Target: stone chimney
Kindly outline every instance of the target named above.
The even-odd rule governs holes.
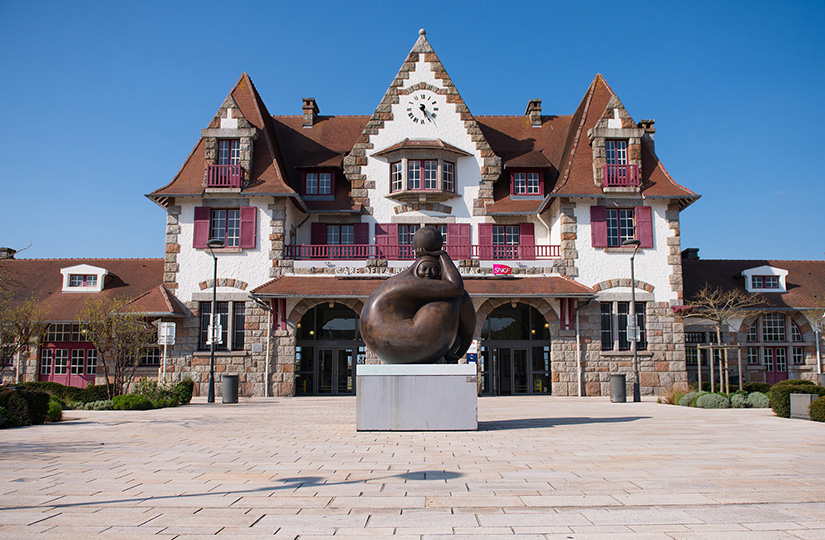
[[[303,98],[303,103],[302,107],[303,111],[303,128],[312,127],[316,121],[319,111],[317,104],[314,98]]]
[[[699,260],[700,258],[698,254],[699,252],[699,248],[687,248],[682,250],[681,254],[683,260]]]
[[[541,99],[532,99],[528,101],[528,105],[525,114],[529,117],[532,127],[541,127],[542,123],[541,114]]]
[[[654,127],[655,121],[654,119],[641,119],[636,125],[644,130],[643,138],[650,143],[651,148],[655,147],[654,146],[654,135],[656,131]]]
[[[0,247],[0,260],[9,259],[14,259],[14,255],[15,255],[17,251],[11,248],[5,247]]]

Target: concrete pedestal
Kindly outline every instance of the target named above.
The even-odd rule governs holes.
[[[474,364],[379,365],[359,365],[356,380],[356,426],[358,431],[452,431],[477,430],[477,368]]]

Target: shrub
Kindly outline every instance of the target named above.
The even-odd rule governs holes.
[[[747,396],[746,403],[748,407],[755,408],[770,408],[770,400],[767,395],[758,391],[756,391],[751,393]]]
[[[6,410],[9,418],[9,427],[37,424],[44,424],[49,406],[49,394],[22,386],[0,388],[0,406]]]
[[[48,393],[24,387],[18,391],[26,401],[28,405],[30,423],[36,425],[45,423],[49,409],[50,396]]]
[[[678,402],[679,405],[688,407],[692,405],[698,394],[697,392],[688,392],[681,397]]]
[[[91,402],[80,405],[78,408],[82,410],[113,410],[113,400],[99,400],[97,401]]]
[[[755,392],[759,392],[763,394],[767,394],[770,389],[771,385],[767,383],[755,382],[744,382],[743,385],[743,389],[749,394]]]
[[[730,403],[732,408],[747,408],[747,398],[744,394],[735,393],[730,399]]]
[[[812,421],[825,422],[825,397],[819,397],[810,404],[809,411],[810,418]]]
[[[88,385],[84,390],[83,388],[81,399],[76,400],[85,403],[108,400],[109,398],[109,391],[115,389],[113,384],[108,385],[104,384],[102,385]]]
[[[126,395],[115,396],[112,401],[113,403],[113,408],[117,410],[145,410],[152,409],[152,402],[144,396],[136,394],[124,394]]]
[[[790,418],[790,394],[795,393],[805,393],[810,394],[825,395],[825,389],[808,380],[785,380],[773,385],[770,390],[770,405],[776,415],[781,417]]]
[[[194,382],[190,379],[184,379],[176,384],[173,388],[173,390],[177,396],[180,404],[189,404],[191,400],[194,388]]]
[[[674,385],[667,390],[660,396],[659,401],[660,403],[669,404],[673,404],[675,405],[679,403],[679,400],[687,391],[684,385]]]
[[[54,382],[29,382],[22,385],[27,388],[42,391],[59,398],[65,402],[71,402],[82,401],[83,389],[76,387],[67,386]]]
[[[0,429],[12,427],[16,427],[15,426],[14,420],[10,414],[5,408],[0,406]]]
[[[696,398],[695,406],[699,408],[710,409],[715,409],[730,408],[731,404],[730,400],[723,395],[717,394],[703,394]]]
[[[63,408],[61,402],[56,398],[52,396],[49,401],[47,414],[45,419],[49,422],[58,422],[62,420],[62,412]]]
[[[176,395],[172,395],[168,396],[162,396],[155,399],[151,401],[154,408],[159,408],[176,407],[180,405],[180,404]]]

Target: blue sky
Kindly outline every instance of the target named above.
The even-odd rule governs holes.
[[[422,27],[473,115],[520,115],[530,98],[542,98],[544,114],[572,114],[596,72],[603,74],[635,120],[656,118],[656,151],[674,179],[703,196],[682,214],[682,247],[699,247],[704,258],[822,259],[825,251],[822,232],[825,180],[822,163],[825,60],[825,3],[821,2],[430,2],[110,2],[3,1],[0,6],[4,29],[0,36],[0,101],[5,105],[0,124],[0,144],[7,157],[0,169],[0,245],[20,249],[32,244],[20,257],[163,257],[165,213],[143,196],[171,180],[241,72],[249,72],[271,114],[300,114],[301,97],[316,97],[322,114],[372,114]]]

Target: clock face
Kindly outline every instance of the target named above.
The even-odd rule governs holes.
[[[422,124],[434,123],[438,115],[440,105],[436,94],[428,91],[416,91],[407,97],[406,106],[406,112],[408,117],[413,123]]]

